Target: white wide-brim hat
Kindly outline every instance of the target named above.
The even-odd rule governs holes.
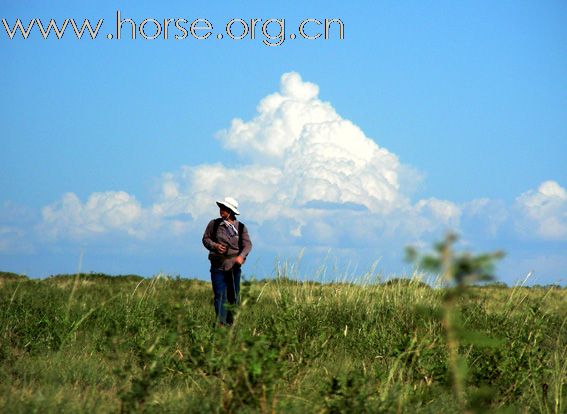
[[[225,197],[224,201],[216,201],[216,203],[219,207],[223,206],[231,210],[235,215],[239,215],[240,213],[238,210],[238,201],[231,197]]]

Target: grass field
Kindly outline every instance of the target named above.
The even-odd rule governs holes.
[[[407,412],[528,412],[567,413],[567,289],[490,286],[469,288],[447,308],[445,289],[434,289],[416,280],[396,280],[382,284],[300,282],[281,277],[265,281],[244,282],[236,322],[232,328],[215,328],[210,283],[161,276],[146,280],[135,276],[66,275],[37,280],[9,274],[0,275],[0,413],[122,412],[318,412],[322,413]],[[450,342],[457,344],[457,358],[450,358]]]

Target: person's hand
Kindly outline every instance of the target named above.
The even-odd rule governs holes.
[[[236,257],[235,262],[240,265],[242,265],[243,264],[245,260],[244,257],[239,255],[239,256]]]
[[[220,243],[217,243],[216,248],[219,253],[223,254],[227,252],[227,247],[224,245]]]

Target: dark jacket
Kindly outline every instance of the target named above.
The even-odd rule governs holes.
[[[242,251],[239,251],[239,236],[222,221],[218,227],[216,237],[216,242],[211,238],[215,220],[211,220],[208,224],[203,235],[202,241],[204,246],[209,250],[209,257],[212,267],[224,270],[230,270],[235,264],[236,257],[239,255],[246,259],[252,248],[252,243],[250,239],[247,227],[243,224],[242,235]],[[224,244],[228,249],[225,254],[220,254],[215,247],[218,243]],[[240,228],[237,220],[232,223],[236,229]]]

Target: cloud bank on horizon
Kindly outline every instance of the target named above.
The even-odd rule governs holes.
[[[567,191],[557,181],[549,180],[519,195],[511,206],[500,200],[478,199],[459,204],[448,200],[429,198],[412,201],[412,189],[418,187],[423,177],[411,166],[402,164],[396,155],[380,146],[354,123],[340,116],[330,103],[320,99],[318,85],[303,80],[297,72],[282,74],[279,91],[266,96],[258,103],[256,116],[249,120],[233,119],[228,128],[218,132],[217,137],[225,149],[234,153],[240,164],[230,167],[219,163],[183,166],[176,173],[165,172],[160,179],[159,190],[152,204],[144,206],[134,196],[123,191],[95,192],[82,202],[75,193],[68,193],[44,208],[32,231],[0,223],[0,251],[20,249],[25,238],[31,243],[54,244],[63,240],[93,241],[112,233],[139,243],[201,233],[203,226],[215,213],[214,200],[230,195],[240,200],[244,219],[255,236],[255,248],[295,246],[348,249],[373,246],[378,249],[414,243],[436,237],[448,229],[463,231],[465,238],[494,238],[506,232],[519,239],[567,241]]]

